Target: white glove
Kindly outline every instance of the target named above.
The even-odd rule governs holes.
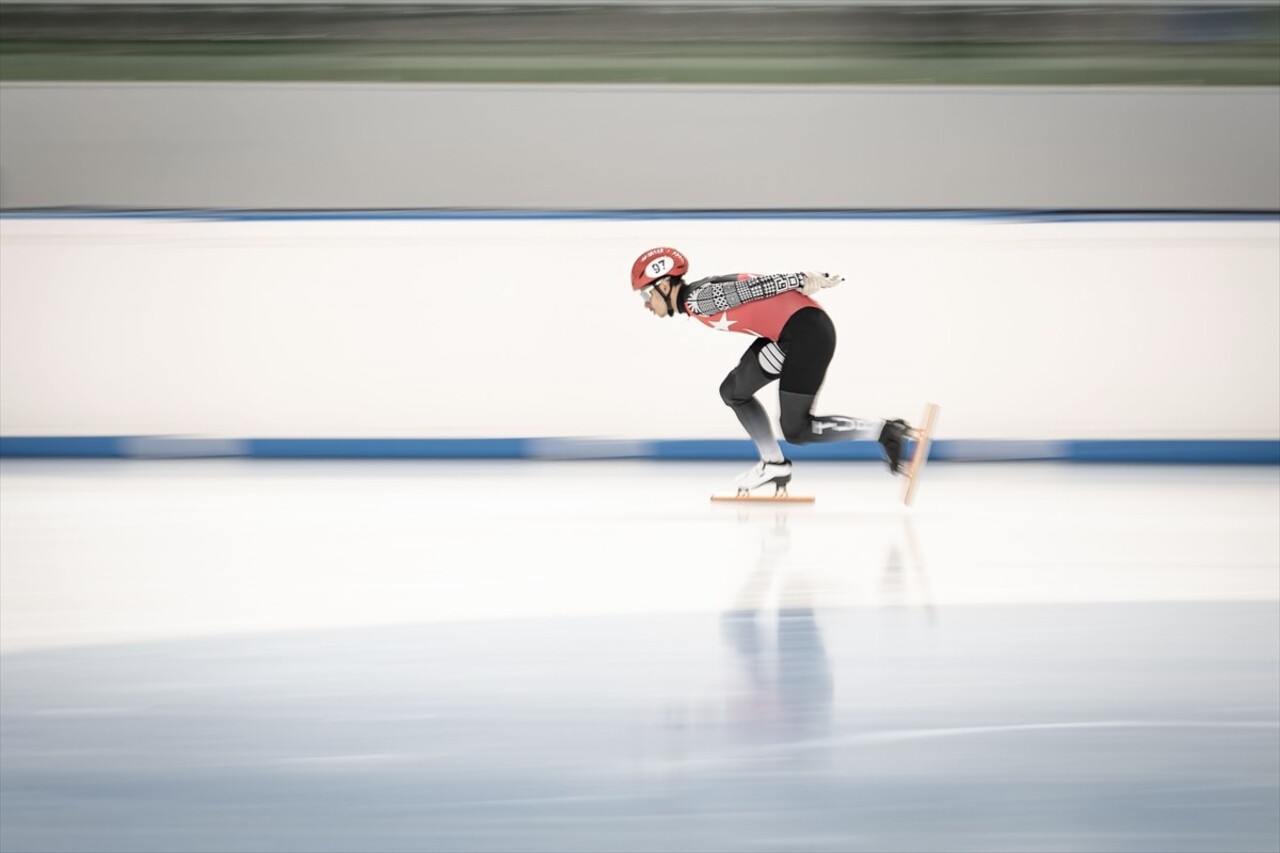
[[[804,272],[802,276],[802,284],[799,291],[805,295],[812,295],[825,288],[833,287],[843,282],[843,277],[837,274],[814,272]]]

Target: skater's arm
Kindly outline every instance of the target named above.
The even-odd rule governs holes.
[[[790,290],[800,290],[804,285],[805,273],[790,273],[753,276],[740,280],[735,276],[716,276],[694,284],[686,298],[686,305],[689,313],[704,316],[710,316],[739,306],[748,302],[769,298]]]

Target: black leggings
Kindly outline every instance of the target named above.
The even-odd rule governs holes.
[[[836,346],[836,334],[831,318],[819,307],[806,307],[796,312],[785,324],[776,343],[762,338],[753,342],[720,386],[721,398],[735,413],[752,438],[758,441],[762,429],[770,429],[763,409],[754,395],[773,380],[779,380],[780,423],[784,437],[789,443],[798,444],[848,440],[862,436],[856,433],[863,424],[845,416],[825,416],[817,419],[812,413],[812,405],[823,383]]]

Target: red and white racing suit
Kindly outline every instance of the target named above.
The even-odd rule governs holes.
[[[713,276],[684,284],[676,296],[676,308],[714,330],[745,333],[756,338],[720,386],[721,399],[731,407],[765,458],[775,454],[776,442],[766,413],[754,394],[775,379],[779,380],[780,423],[784,438],[795,445],[876,437],[884,423],[838,415],[814,416],[811,410],[835,351],[836,333],[829,316],[816,301],[800,292],[805,279],[803,272],[765,275],[739,274]]]

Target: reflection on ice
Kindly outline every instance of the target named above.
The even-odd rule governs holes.
[[[335,850],[1275,850],[1280,839],[1280,631],[1275,472],[1078,469],[1007,470],[938,466],[912,514],[856,465],[805,469],[820,502],[810,507],[711,506],[706,500],[720,466],[258,465],[14,466],[4,465],[0,677],[0,850]]]

